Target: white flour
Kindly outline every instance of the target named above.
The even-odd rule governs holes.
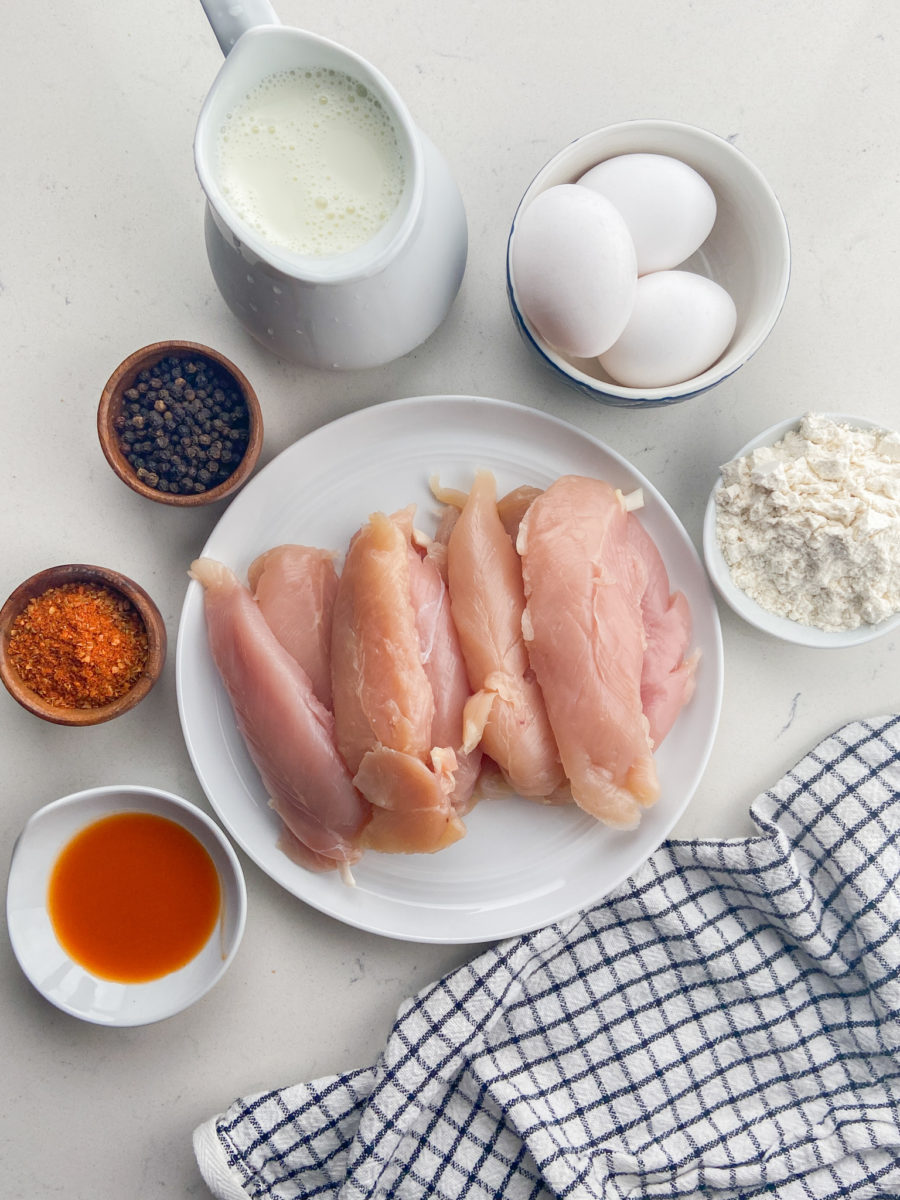
[[[770,612],[828,631],[847,630],[881,621],[900,610],[900,435],[893,432],[852,428],[812,412],[778,444],[759,449],[722,467],[722,484],[717,491],[717,538],[735,584]]]

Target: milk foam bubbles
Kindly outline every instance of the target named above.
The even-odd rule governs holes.
[[[381,229],[398,205],[405,183],[404,158],[392,122],[375,95],[351,76],[325,67],[282,71],[265,78],[230,112],[218,134],[217,177],[224,196],[237,214],[269,244],[303,255],[321,256],[345,253],[364,244]]]

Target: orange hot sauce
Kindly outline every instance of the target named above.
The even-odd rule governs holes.
[[[161,977],[185,965],[204,947],[217,922],[222,904],[219,878],[208,852],[194,836],[176,822],[150,813],[124,812],[97,820],[80,831],[62,850],[51,873],[48,892],[48,910],[57,938],[70,956],[97,977],[124,983],[146,982]]]

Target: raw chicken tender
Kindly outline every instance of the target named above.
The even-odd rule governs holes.
[[[333,552],[300,545],[284,544],[266,551],[255,559],[248,571],[249,586],[268,624],[278,639],[307,672],[317,697],[327,709],[332,707],[330,652],[333,605],[338,581]]]
[[[360,838],[372,809],[356,789],[335,745],[333,716],[316,698],[308,675],[277,639],[250,593],[229,568],[213,560],[202,557],[191,564],[190,575],[204,586],[205,613],[211,655],[230,699],[238,727],[275,810],[289,831],[280,844],[285,851],[304,865],[320,869],[354,863],[361,855]]]
[[[523,625],[530,658],[543,694],[575,803],[602,821],[623,830],[637,826],[642,808],[654,803],[660,793],[647,720],[642,708],[641,687],[645,641],[641,604],[649,571],[629,534],[629,515],[622,494],[604,482],[577,476],[563,476],[532,501],[522,521],[518,539],[527,603]]]
[[[532,485],[520,485],[502,497],[497,503],[498,513],[502,523],[514,544],[516,543],[519,527],[524,516],[533,501],[543,490]]]
[[[525,601],[519,557],[498,513],[495,480],[488,471],[479,471],[448,538],[447,568],[453,616],[473,693],[466,706],[465,748],[473,748],[479,741],[520,796],[550,798],[564,781],[562,765],[540,689],[532,671],[521,628]],[[439,500],[449,494],[436,491]]]
[[[422,663],[431,686],[435,704],[431,735],[433,746],[454,751],[456,765],[450,797],[454,807],[460,814],[468,811],[474,803],[474,789],[479,776],[482,756],[480,745],[463,750],[464,714],[470,691],[465,662],[451,613],[449,592],[429,542],[421,547],[410,546],[410,595],[414,610]]]
[[[434,697],[420,655],[414,608],[410,599],[409,539],[399,520],[377,512],[352,538],[340,578],[334,607],[332,641],[332,678],[337,745],[350,771],[356,773],[365,753],[382,745],[425,760],[431,748],[431,728],[434,715]]]
[[[355,778],[360,791],[375,798],[372,820],[363,833],[363,842],[367,847],[387,853],[432,852],[443,849],[465,835],[465,827],[448,801],[454,786],[456,759],[452,752],[433,751],[431,767],[410,755],[381,746],[365,754]]]
[[[431,683],[423,661],[417,617],[411,594],[412,507],[390,517],[378,512],[353,536],[340,578],[334,608],[332,636],[332,676],[337,746],[359,789],[373,805],[373,816],[366,833],[366,845],[377,850],[412,853],[435,851],[462,834],[463,827],[450,798],[457,764],[452,747],[434,747],[433,729],[437,708]],[[398,809],[416,819],[398,821]],[[448,749],[448,755],[434,756],[437,749]]]
[[[641,674],[641,697],[644,713],[648,720],[650,740],[655,750],[670,730],[679,713],[693,695],[700,650],[685,658],[692,632],[692,619],[687,600],[681,591],[670,595],[668,574],[657,547],[635,514],[630,512],[628,519],[628,535],[637,551],[643,559],[648,573],[647,583],[641,599],[641,610],[646,641]]]

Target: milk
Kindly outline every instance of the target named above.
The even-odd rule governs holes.
[[[342,254],[363,245],[384,225],[399,202],[405,183],[404,161],[391,120],[376,97],[366,87],[348,75],[330,68],[283,70],[264,79],[229,112],[218,134],[216,173],[222,192],[237,215],[273,246],[302,255],[319,256]]]

